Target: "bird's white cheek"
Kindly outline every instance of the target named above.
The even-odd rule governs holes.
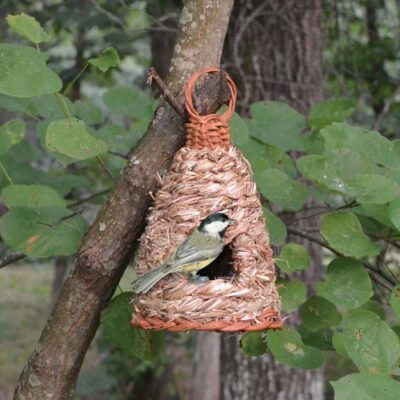
[[[228,225],[228,223],[226,222],[219,221],[216,221],[212,222],[205,227],[205,229],[208,233],[212,235],[216,235],[223,231]]]

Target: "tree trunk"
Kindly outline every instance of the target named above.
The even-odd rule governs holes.
[[[173,155],[184,142],[183,121],[168,104],[163,101],[157,110],[146,134],[129,157],[129,162],[89,231],[78,253],[75,268],[65,282],[62,291],[35,349],[20,376],[14,398],[20,400],[71,399],[82,362],[89,345],[98,327],[100,314],[112,295],[129,261],[133,242],[142,230],[145,215],[151,199],[149,193],[157,189],[156,172],[163,174],[170,164]],[[175,49],[167,82],[173,93],[181,99],[183,86],[191,74],[201,68],[219,63],[233,0],[197,0],[186,2],[182,10]],[[202,102],[204,112],[213,112],[222,103],[220,98],[205,96]],[[209,78],[209,91],[216,93],[215,80]]]
[[[224,52],[224,63],[238,83],[239,99],[239,110],[246,113],[251,103],[261,100],[278,100],[288,103],[302,113],[307,113],[311,105],[322,98],[321,27],[322,8],[320,0],[236,0]],[[320,400],[324,398],[323,369],[308,371],[289,368],[276,363],[271,356],[267,354],[260,357],[247,357],[240,350],[237,337],[230,335],[221,335],[221,386],[220,397],[224,400],[259,400],[263,399],[284,400]],[[321,271],[321,257],[320,249],[309,243],[302,243],[307,246],[312,260],[312,265],[303,276],[307,282],[314,281]],[[289,240],[300,242],[295,237]],[[312,225],[315,221],[305,220]]]
[[[192,381],[192,394],[190,398],[192,400],[217,400],[219,396],[220,381],[219,377],[220,373],[220,339],[219,334],[207,332],[198,332],[196,335],[196,343],[194,361],[194,371]]]
[[[65,276],[66,274],[68,263],[68,258],[66,257],[56,257],[54,265],[54,276],[52,285],[51,298],[51,306],[53,306],[56,302],[60,294]]]

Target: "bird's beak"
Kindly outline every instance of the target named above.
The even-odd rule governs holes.
[[[234,226],[238,225],[238,222],[237,221],[233,219],[229,219],[229,225],[234,225]]]

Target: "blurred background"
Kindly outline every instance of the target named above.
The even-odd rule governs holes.
[[[302,113],[307,113],[312,103],[323,98],[342,97],[352,100],[358,105],[352,120],[362,126],[373,127],[389,138],[395,138],[400,124],[400,0],[395,0],[236,0],[229,27],[221,66],[229,71],[239,86],[238,111],[242,116],[248,115],[250,103],[270,99],[285,101]],[[162,78],[167,75],[182,3],[177,0],[150,0],[146,1],[114,0],[59,1],[55,0],[14,1],[0,0],[0,34],[3,42],[16,43],[21,40],[10,31],[5,20],[6,15],[24,13],[34,16],[55,39],[42,47],[50,54],[49,66],[57,72],[64,82],[70,82],[85,66],[88,59],[95,57],[104,49],[111,46],[117,49],[121,61],[118,67],[104,74],[93,68],[87,68],[71,87],[67,96],[94,126],[101,126],[107,114],[105,109],[114,103],[105,104],[105,92],[118,97],[120,109],[126,101],[131,111],[123,113],[102,132],[98,130],[99,137],[114,142],[116,153],[125,154],[143,134],[157,104],[157,95],[146,84],[148,67],[154,66]],[[167,339],[167,351],[156,365],[127,356],[106,341],[100,329],[85,359],[78,383],[76,399],[86,400],[159,399],[193,399],[193,364],[196,356],[194,335],[173,335]],[[23,259],[13,266],[3,268],[0,274],[0,400],[10,399],[19,375],[39,336],[73,260],[67,256],[28,262]],[[88,161],[84,166],[72,164],[68,170],[81,177],[71,194],[71,199],[78,202],[90,193],[97,193],[84,206],[82,211],[89,222],[93,219],[112,183],[99,165]],[[36,162],[37,170],[62,174],[65,166],[56,159],[38,152]],[[31,147],[15,149],[10,157],[22,157],[34,147],[40,147],[40,141],[35,134],[37,120],[27,118]],[[119,156],[106,158],[107,169],[116,176],[126,160]],[[18,107],[5,107],[0,96],[0,124],[19,112]],[[42,115],[55,115],[54,105],[44,97],[36,104]],[[329,364],[323,380],[335,379],[338,371],[351,367],[338,363]],[[119,290],[129,290],[135,273],[128,267]],[[112,91],[122,87],[134,87],[138,94],[136,100],[123,98],[124,92]],[[332,398],[331,390],[326,388],[326,399]]]

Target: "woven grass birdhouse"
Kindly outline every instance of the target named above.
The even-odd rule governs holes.
[[[234,111],[236,96],[236,88],[230,77],[226,75],[231,94],[228,110],[222,115],[213,114],[201,117],[193,106],[192,93],[196,80],[203,74],[219,72],[217,68],[207,68],[193,75],[186,88],[185,95],[186,106],[189,116],[186,145],[176,153],[170,169],[163,178],[160,177],[161,189],[156,193],[154,205],[148,217],[148,224],[141,238],[135,267],[138,277],[165,262],[188,235],[196,229],[204,218],[213,213],[222,212],[237,221],[237,225],[229,227],[225,235],[225,250],[214,262],[203,270],[211,279],[200,283],[189,280],[187,274],[173,273],[160,280],[148,293],[135,296],[132,325],[146,329],[176,331],[199,330],[222,331],[251,331],[280,327],[282,323],[279,312],[280,302],[275,285],[275,271],[272,252],[260,201],[249,164],[231,141],[228,122]]]

